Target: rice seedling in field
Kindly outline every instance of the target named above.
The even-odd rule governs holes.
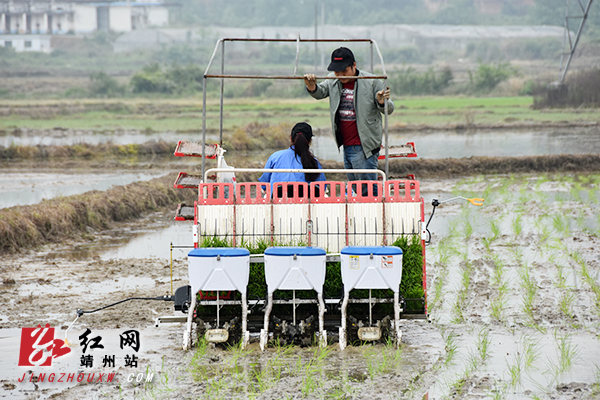
[[[596,188],[590,188],[587,193],[588,200],[589,204],[590,204],[594,205],[598,203],[598,199],[597,195],[598,189]]]
[[[556,233],[562,237],[567,236],[570,231],[568,220],[562,217],[564,216],[560,214],[556,214],[552,217],[553,225],[554,229]]]
[[[510,386],[513,388],[516,388],[520,386],[522,381],[523,363],[523,357],[518,351],[514,356],[514,364],[509,364],[507,361],[507,370],[510,376],[509,377]]]
[[[512,225],[511,223],[513,234],[514,232],[515,240],[517,240],[523,231],[523,229],[522,214],[517,214],[512,221]]]
[[[464,221],[464,228],[463,232],[465,241],[467,241],[468,242],[471,237],[473,233],[473,227],[471,223],[468,219],[469,218],[465,218]]]
[[[504,292],[498,292],[497,296],[491,300],[490,305],[490,313],[492,317],[496,320],[501,323],[505,323],[504,311],[507,303]]]
[[[595,375],[595,382],[591,385],[592,396],[596,397],[600,396],[600,369],[596,364],[595,366],[596,370]]]
[[[501,233],[500,225],[500,221],[499,221],[495,219],[491,219],[490,222],[490,228],[493,234],[491,238],[489,239],[490,243],[498,239]]]
[[[579,182],[574,182],[570,190],[570,193],[573,200],[580,203],[584,202],[583,197],[582,199],[582,194],[584,190]]]
[[[461,277],[461,286],[457,292],[457,295],[452,309],[454,317],[454,321],[459,323],[464,321],[464,312],[467,305],[467,301],[468,293],[473,267],[471,262],[468,258],[468,254],[466,252],[463,256],[463,261],[460,269]]]
[[[436,277],[434,281],[433,289],[433,296],[430,295],[428,302],[428,308],[431,314],[436,310],[441,303],[443,295],[444,295],[443,288],[445,282],[448,276],[448,269],[443,266],[439,263],[434,264],[434,268],[437,268],[439,272]]]
[[[572,304],[574,300],[575,297],[573,293],[569,291],[566,291],[561,294],[561,296],[559,300],[559,308],[564,315],[569,318],[573,318]]]
[[[444,361],[444,365],[448,366],[453,364],[456,353],[458,346],[457,340],[457,336],[454,332],[450,332],[446,334],[442,332],[445,342],[446,357]]]
[[[540,328],[535,319],[533,309],[534,311],[534,302],[537,292],[538,288],[537,284],[534,279],[531,275],[529,266],[525,263],[521,265],[519,272],[519,276],[521,280],[520,284],[522,289],[525,291],[522,297],[523,301],[523,312],[527,317],[529,325],[537,329],[541,329]]]
[[[572,344],[571,339],[569,334],[560,335],[557,327],[554,332],[554,339],[557,346],[556,348],[557,352],[557,358],[556,362],[547,357],[546,363],[548,367],[547,373],[552,374],[553,382],[559,382],[560,378],[563,374],[571,369],[573,363],[573,359],[577,356],[578,351],[577,346]]]
[[[478,335],[476,345],[478,352],[480,362],[483,364],[487,361],[490,355],[489,350],[490,350],[489,345],[490,347],[491,340],[488,328],[484,326],[479,332]]]
[[[525,370],[529,369],[534,368],[536,360],[540,357],[540,348],[539,341],[536,341],[526,336],[523,340],[524,365]]]

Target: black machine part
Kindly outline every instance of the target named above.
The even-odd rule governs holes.
[[[160,296],[156,297],[133,297],[121,300],[117,302],[98,308],[93,310],[89,310],[77,309],[76,313],[78,318],[84,314],[88,314],[96,312],[131,300],[150,300],[169,301],[173,301],[173,296]]]
[[[441,204],[437,199],[433,199],[432,203],[433,209],[425,228],[427,233],[428,233],[428,238],[425,243],[428,244],[431,242],[431,233],[428,229],[428,227],[434,215],[436,207],[437,207]]]
[[[184,314],[188,312],[189,307],[191,303],[191,285],[187,285],[178,288],[175,292],[174,297],[174,307],[175,311],[180,311]]]

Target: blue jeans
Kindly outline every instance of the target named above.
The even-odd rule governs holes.
[[[377,169],[379,152],[376,153],[366,159],[361,145],[354,145],[352,146],[344,146],[344,169]],[[377,180],[377,173],[347,173],[348,181],[361,180]],[[363,196],[367,196],[367,188],[364,184],[362,190]],[[377,188],[375,185],[374,190],[374,195],[377,196]]]

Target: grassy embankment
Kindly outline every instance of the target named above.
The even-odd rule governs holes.
[[[202,102],[200,98],[181,99],[126,99],[50,100],[34,101],[26,100],[0,101],[0,133],[10,134],[16,129],[53,129],[57,127],[78,130],[107,131],[130,129],[146,132],[200,131],[202,127]],[[591,123],[598,123],[600,115],[596,109],[557,109],[535,110],[531,108],[534,100],[530,97],[394,97],[396,110],[389,118],[390,130],[428,127],[453,129],[458,127],[540,125]],[[298,121],[307,121],[316,128],[329,128],[328,100],[317,101],[308,97],[295,99],[269,99],[257,98],[225,99],[224,114],[224,130],[232,131],[253,122],[276,124],[292,124]],[[219,101],[214,99],[207,104],[207,128],[212,131],[219,129]]]
[[[133,220],[147,212],[184,201],[193,201],[196,192],[192,190],[177,190],[173,188],[174,174],[145,182],[139,182],[113,188],[105,192],[93,191],[78,195],[45,200],[38,204],[29,206],[16,206],[0,210],[0,252],[15,252],[53,242],[58,242],[77,235],[85,235],[89,229],[106,229],[114,222]]]

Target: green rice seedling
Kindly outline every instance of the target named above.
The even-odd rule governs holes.
[[[428,301],[428,307],[430,312],[434,312],[437,308],[441,301],[443,296],[443,286],[447,279],[448,273],[448,268],[440,268],[440,273],[436,276],[433,287],[434,287],[433,295]],[[434,268],[441,264],[437,263],[434,266]]]
[[[591,392],[592,398],[596,398],[600,397],[600,369],[596,364],[595,366],[596,370],[595,375],[595,381],[591,386]]]
[[[581,195],[584,190],[579,182],[575,182],[572,187],[571,186],[570,193],[571,195],[573,200],[577,202],[582,203],[583,201],[582,195]]]
[[[346,400],[350,399],[355,398],[355,394],[356,390],[352,385],[351,381],[344,376],[341,380],[336,382],[336,386],[328,392],[325,396],[326,399],[339,400]]]
[[[199,247],[205,248],[206,247],[231,247],[231,244],[229,240],[225,237],[210,236],[202,235],[202,241],[200,245],[199,243]]]
[[[552,263],[555,265],[557,273],[556,278],[557,278],[556,285],[558,288],[563,289],[567,289],[566,280],[566,278],[564,274],[564,267],[562,264],[558,263],[553,263],[553,261],[549,259],[548,258],[548,262]]]
[[[575,297],[573,293],[566,291],[561,294],[561,296],[559,300],[559,308],[563,314],[567,317],[571,319],[573,318],[572,305],[573,302]]]
[[[491,240],[485,237],[484,236],[481,240],[484,245],[485,249],[486,249],[487,253],[491,253],[491,247],[490,249],[491,241]]]
[[[598,203],[597,190],[597,188],[591,188],[587,191],[588,203],[596,205]]]
[[[249,392],[259,394],[267,390],[269,386],[267,374],[267,370],[262,368],[260,364],[254,363],[256,364],[251,364],[250,369],[248,386]]]
[[[548,176],[546,175],[538,175],[537,178],[535,187],[536,191],[538,191],[542,184],[549,181],[550,180]]]
[[[503,284],[504,270],[505,272],[504,263],[498,254],[492,254],[492,260],[494,264],[493,276],[492,283],[496,288],[500,288]]]
[[[573,358],[577,355],[578,351],[577,346],[572,344],[571,339],[569,333],[562,336],[559,336],[557,328],[554,333],[554,337],[559,351],[558,357],[559,361],[559,368],[560,372],[564,372],[568,371],[571,367],[573,362]]]
[[[453,218],[449,220],[448,225],[448,237],[452,238],[454,237],[458,237],[458,229],[459,219],[457,218]]]
[[[468,294],[468,289],[470,284],[471,278],[471,274],[473,269],[472,264],[467,258],[466,252],[463,256],[464,259],[463,264],[461,267],[461,287],[458,292],[454,303],[453,308],[454,321],[458,323],[464,322],[464,311],[466,306],[466,302]]]
[[[307,397],[316,390],[320,387],[320,375],[317,375],[316,370],[313,366],[311,366],[309,362],[304,370],[304,374],[302,380],[301,392],[303,397]]]
[[[499,293],[490,303],[490,312],[492,317],[496,320],[501,323],[505,322],[504,314],[504,310],[506,306],[507,301],[503,293]]]
[[[516,215],[512,222],[512,228],[515,238],[515,240],[520,236],[523,230],[522,214],[517,214],[519,215]]]
[[[533,310],[535,297],[538,289],[537,284],[533,278],[530,274],[528,264],[523,264],[519,270],[519,274],[521,281],[521,287],[526,291],[523,295],[523,310],[528,319],[531,326],[537,329],[538,325],[535,320]]]
[[[490,239],[490,243],[498,239],[501,233],[500,224],[500,222],[493,219],[491,220],[490,221],[490,227],[493,235]]]
[[[448,366],[453,365],[454,361],[454,357],[455,357],[458,346],[457,340],[457,336],[454,332],[450,332],[444,337],[445,343],[446,359],[445,357],[444,365]]]
[[[523,368],[523,358],[521,354],[517,352],[514,358],[514,364],[507,364],[507,369],[509,373],[510,377],[510,386],[515,389],[521,385]]]
[[[540,357],[540,352],[539,341],[535,341],[530,338],[526,337],[523,341],[524,353],[524,368],[527,370],[533,368],[535,364],[535,361]]]
[[[488,359],[490,355],[489,350],[489,346],[491,342],[491,337],[490,339],[489,331],[487,327],[483,327],[478,334],[476,345],[481,363],[485,363]]]
[[[467,241],[468,242],[471,237],[473,233],[473,227],[471,223],[468,219],[469,218],[465,218],[464,223],[464,228],[463,233],[465,241]]]
[[[410,239],[404,235],[400,237],[392,244],[401,248],[403,252],[402,263],[402,275],[400,287],[400,292],[404,298],[415,299],[420,299],[424,297],[423,280],[423,252],[420,237],[414,234]],[[406,303],[407,310],[422,310],[422,303],[413,301]]]
[[[525,211],[525,207],[524,209],[525,204],[531,200],[531,194],[530,190],[526,187],[522,187],[519,192],[519,196],[517,200],[517,209],[519,213],[521,213]]]
[[[508,389],[506,384],[502,384],[500,387],[497,382],[494,382],[494,387],[486,392],[488,398],[494,400],[503,400],[507,398],[507,391]]]
[[[469,376],[467,372],[465,372],[465,374],[461,376],[453,383],[450,386],[456,394],[456,395],[460,397],[464,394],[465,390],[465,385],[468,380]]]
[[[480,358],[478,354],[471,351],[469,351],[467,355],[467,357],[466,361],[467,361],[465,373],[468,374],[472,373],[472,372],[476,371],[481,362]]]

